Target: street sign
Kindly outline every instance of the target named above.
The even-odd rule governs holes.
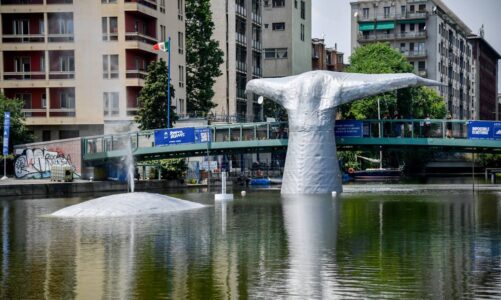
[[[10,132],[10,112],[5,112],[4,115],[4,120],[3,139],[3,154],[4,156],[8,155],[9,138]]]

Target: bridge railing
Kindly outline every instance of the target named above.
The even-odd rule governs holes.
[[[468,121],[464,120],[443,120],[389,119],[384,119],[380,120],[365,120],[361,121],[363,125],[363,138],[441,138],[467,139],[468,130]],[[276,139],[288,139],[288,126],[287,122],[272,122],[270,123],[247,123],[214,125],[208,126],[211,131],[211,142],[225,142],[252,141]],[[126,149],[129,142],[133,151],[138,148],[146,148],[155,146],[154,130],[89,137],[83,139],[83,154],[98,153]]]

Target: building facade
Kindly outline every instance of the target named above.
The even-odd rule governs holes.
[[[311,14],[312,4],[312,0],[263,0],[263,44],[264,50],[263,77],[279,77],[295,75],[312,70],[311,62],[312,52],[311,43],[312,19]]]
[[[475,85],[475,68],[472,47],[468,41],[471,30],[440,0],[362,0],[351,3],[352,25],[352,48],[374,42],[387,42],[406,56],[413,66],[416,74],[442,82],[445,86],[437,88],[440,95],[444,97],[448,109],[454,119],[475,119],[477,115],[475,109],[478,105],[477,93]]]
[[[498,111],[497,97],[498,93],[498,61],[501,57],[500,55],[483,37],[474,35],[467,38],[472,47],[472,53],[475,67],[475,93],[476,91],[475,99],[477,99],[474,109],[472,109],[472,113],[475,113],[475,119],[484,120],[496,120],[499,112]]]
[[[152,45],[171,36],[172,83],[176,90],[174,104],[180,114],[185,112],[185,104],[184,5],[184,0],[173,1],[155,0],[112,0],[90,1],[64,0],[0,0],[0,31],[2,35],[0,53],[0,89],[8,98],[14,97],[24,100],[24,111],[27,126],[34,132],[35,140],[50,140],[133,130],[137,127],[133,121],[138,109],[137,97],[144,83],[147,65],[160,57],[167,61],[167,54],[153,51]]]
[[[326,70],[339,72],[343,72],[345,68],[344,59],[344,53],[337,51],[337,45],[333,48],[326,48],[325,44],[324,39],[314,38],[312,40],[312,70]]]
[[[261,0],[243,0],[227,1],[211,0],[211,7],[215,27],[214,36],[224,54],[224,62],[220,67],[222,75],[217,78],[214,87],[215,95],[213,100],[217,105],[212,112],[216,117],[220,117],[222,121],[251,121],[258,120],[261,116],[261,106],[257,104],[257,99],[255,95],[245,93],[246,83],[252,79],[262,77],[262,9]]]

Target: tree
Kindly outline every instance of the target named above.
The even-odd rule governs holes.
[[[215,82],[215,78],[222,75],[219,67],[223,62],[223,58],[224,54],[219,47],[219,43],[212,38],[214,27],[210,5],[210,0],[186,0],[186,61],[187,105],[188,112],[197,112],[206,114],[217,105],[212,100],[214,95],[213,86]]]
[[[27,143],[32,141],[32,136],[24,124],[24,116],[21,111],[24,105],[24,101],[17,99],[10,99],[6,97],[0,93],[0,125],[3,130],[4,118],[4,112],[10,112],[10,138],[9,153],[12,153],[13,145],[18,144],[22,144]],[[0,141],[1,148],[3,148],[3,137]]]
[[[378,108],[377,101],[380,99],[381,115],[392,116],[396,110],[402,116],[409,118],[420,118],[424,119],[427,116],[434,119],[440,119],[446,116],[446,107],[443,98],[439,96],[435,90],[425,87],[419,87],[415,88],[401,89],[394,92],[390,92],[356,101],[352,103],[341,106],[339,110],[344,118],[366,119],[377,119],[378,115]],[[388,43],[373,43],[357,48],[350,59],[350,65],[347,69],[347,72],[380,74],[389,73],[409,73],[413,71],[413,67],[399,51],[390,47]]]
[[[159,128],[167,128],[167,113],[166,109],[167,105],[166,101],[167,97],[167,67],[164,60],[160,59],[149,64],[148,69],[148,73],[145,84],[140,93],[138,98],[139,104],[138,114],[135,119],[141,130],[145,130]],[[178,119],[175,111],[175,106],[172,105],[175,94],[175,90],[171,84],[171,91],[170,122],[169,127],[172,127],[173,123]]]

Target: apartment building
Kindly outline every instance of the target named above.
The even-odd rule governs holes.
[[[467,40],[472,31],[440,0],[362,0],[351,3],[352,25],[352,49],[367,43],[380,42],[387,42],[403,53],[414,67],[414,71],[419,75],[442,82],[447,86],[437,88],[440,94],[446,101],[448,109],[455,119],[473,119],[478,117],[475,108],[479,106],[475,84],[475,68],[471,44]]]
[[[312,4],[312,0],[263,0],[263,44],[264,50],[263,77],[279,77],[295,75],[312,70],[311,61],[312,54],[311,41],[311,30],[312,19],[311,14]]]
[[[211,7],[215,28],[213,36],[219,43],[221,49],[224,53],[224,63],[219,67],[223,75],[216,79],[214,87],[215,94],[213,101],[218,105],[211,112],[222,121],[255,121],[261,118],[262,106],[257,104],[257,96],[245,93],[246,83],[252,79],[262,77],[262,9],[261,0],[235,0],[227,1],[211,0]]]
[[[475,71],[475,99],[477,99],[473,108],[472,106],[472,113],[474,119],[483,120],[497,120],[499,114],[497,102],[498,88],[498,60],[501,59],[501,55],[483,38],[483,31],[480,36],[473,35],[467,38],[472,47],[473,64],[476,66]]]
[[[344,53],[338,51],[336,43],[334,48],[330,48],[326,47],[324,39],[314,38],[312,40],[312,70],[326,70],[339,72],[343,72],[345,67],[344,60]]]
[[[138,109],[137,97],[144,83],[147,65],[160,57],[167,61],[167,54],[153,51],[151,46],[172,36],[172,83],[176,89],[174,104],[180,114],[185,112],[186,105],[185,101],[184,8],[183,0],[172,1],[158,0],[112,0],[90,1],[64,0],[0,0],[0,29],[1,35],[0,62],[0,89],[6,96],[23,99],[25,104],[23,109],[28,127],[34,132],[35,140],[49,140],[133,130],[137,127],[133,121]]]

